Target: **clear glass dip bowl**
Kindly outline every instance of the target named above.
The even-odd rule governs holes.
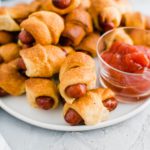
[[[98,42],[97,46],[97,50],[99,66],[99,78],[100,82],[103,87],[107,87],[111,89],[116,93],[116,97],[119,101],[127,103],[130,102],[135,102],[144,99],[150,95],[150,70],[146,69],[142,74],[130,73],[119,70],[113,67],[106,62],[101,56],[101,54],[105,51],[109,49],[113,42],[117,41],[121,41],[126,43],[130,43],[134,41],[133,45],[141,45],[145,46],[150,47],[150,31],[149,31],[142,29],[130,27],[122,27],[124,28],[119,28],[109,31],[103,35],[101,37]]]

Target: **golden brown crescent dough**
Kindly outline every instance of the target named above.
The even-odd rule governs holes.
[[[106,1],[102,0],[91,0],[91,5],[90,10],[89,10],[91,14],[96,28],[99,29],[103,29],[107,22],[108,26],[110,22],[111,23],[110,25],[114,24],[113,25],[112,28],[117,27],[119,26],[121,21],[122,15],[125,12],[131,9],[130,8],[130,7],[128,3],[120,0],[104,0]]]
[[[72,85],[79,84],[84,84],[87,86],[87,90],[89,90],[95,88],[96,82],[96,76],[95,63],[93,59],[88,55],[84,53],[80,52],[75,52],[71,54],[65,59],[65,60],[61,67],[59,77],[60,82],[59,86],[59,90],[61,95],[65,100],[66,102],[71,103],[76,99],[68,96],[67,95],[65,91],[67,87]]]
[[[123,16],[123,21],[124,19],[125,26],[130,27],[138,27],[144,29],[145,29],[146,23],[146,19],[144,15],[141,14],[143,13],[137,12],[126,12]]]
[[[0,31],[0,44],[3,44],[1,45],[9,43],[14,41],[15,37],[14,37],[13,33],[5,31]]]
[[[105,45],[107,48],[105,49],[109,49],[114,42],[117,41],[124,42],[128,44],[133,45],[133,41],[131,37],[121,28],[119,29],[117,29],[112,32],[107,36],[105,37],[103,41],[105,41]]]
[[[150,47],[150,34],[149,30],[146,31],[142,29],[140,30],[139,28],[138,32],[137,32],[136,28],[134,31],[133,29],[131,33],[130,31],[130,37],[132,38],[134,45],[142,45]]]
[[[39,108],[39,107],[36,102],[36,98],[43,96],[51,97],[54,101],[53,109],[57,107],[59,103],[58,97],[58,93],[55,83],[49,79],[35,78],[31,78],[25,81],[27,82],[25,82],[26,88],[26,92],[28,100],[32,107],[34,107]]]
[[[111,89],[107,88],[100,88],[93,90],[93,91],[97,93],[101,96],[101,100],[104,101],[108,99],[116,97],[115,96],[115,94]]]
[[[61,8],[60,8],[54,5],[53,0],[43,0],[42,7],[44,10],[52,11],[57,13],[61,15],[63,15],[69,13],[79,6],[80,5],[80,1],[82,0],[71,0],[71,3],[67,6],[69,7]]]
[[[26,78],[27,77],[22,76],[18,71],[17,63],[18,61],[17,59],[12,61],[7,64],[2,64],[0,67],[0,88],[1,88],[11,95],[15,96],[22,95],[25,91],[25,83],[24,85]]]
[[[66,53],[67,51],[64,51],[64,47],[63,49],[57,46],[51,45],[43,46],[39,44],[38,44],[33,47],[26,49],[22,49],[24,50],[20,51],[20,54],[23,59],[24,62],[27,69],[26,71],[26,75],[30,77],[50,77],[56,73],[58,73],[61,66],[66,57]],[[67,52],[71,52],[71,50],[67,50],[69,51]]]
[[[81,2],[80,7],[84,9],[86,9],[90,8],[91,4],[91,1],[89,0],[81,0]]]
[[[59,40],[59,38],[61,34],[64,29],[64,21],[62,17],[61,17],[57,14],[53,12],[43,11],[38,11],[40,12],[36,12],[30,15],[28,19],[24,20],[21,24],[21,28],[22,28],[27,31],[33,36],[37,43],[39,43],[43,45],[52,44],[50,43],[57,44]]]
[[[76,9],[71,12],[71,13],[66,16],[65,23],[65,28],[62,34],[62,38],[66,38],[72,43],[68,44],[71,45],[75,46],[79,45],[82,39],[88,34],[94,31],[93,30],[92,20],[90,15],[86,10],[79,8]]]
[[[12,60],[17,58],[18,56],[19,58],[19,53],[20,49],[19,45],[18,45],[15,43],[8,43],[10,44],[6,44],[2,46],[0,46],[0,58],[1,56],[4,62],[8,62]]]
[[[101,36],[97,33],[92,33],[88,35],[87,35],[76,48],[77,52],[79,49],[79,51],[83,51],[84,53],[84,51],[88,53],[94,57],[96,57],[96,48],[98,40],[100,37]]]
[[[36,1],[34,1],[29,4],[24,3],[20,3],[16,5],[11,7],[7,7],[7,9],[9,13],[12,18],[17,20],[18,19],[23,19],[27,18],[30,14],[38,10],[39,10],[40,6],[40,2]]]
[[[97,89],[91,90],[86,93],[86,95],[78,99],[71,104],[67,103],[65,104],[63,109],[64,115],[65,117],[65,115],[70,108],[74,110],[81,116],[84,121],[85,124],[88,125],[94,125],[98,123],[107,119],[109,115],[109,111],[105,108],[102,102],[104,100],[114,97],[114,93],[109,89],[99,88]]]
[[[2,7],[0,7],[0,32],[1,30],[10,31],[19,31],[20,29],[19,25],[16,23],[10,15],[7,9],[8,8]]]

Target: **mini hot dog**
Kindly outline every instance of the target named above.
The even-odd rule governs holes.
[[[116,108],[118,104],[117,100],[113,97],[108,99],[107,99],[103,101],[103,105],[110,111],[112,111]]]
[[[78,8],[74,10],[66,16],[65,21],[65,28],[62,33],[60,42],[64,44],[75,46],[78,46],[85,36],[88,35],[88,34],[93,32],[92,19],[89,13],[85,10],[81,8]]]
[[[20,51],[20,55],[22,59],[19,59],[18,66],[20,69],[24,70],[26,75],[29,77],[50,77],[55,74],[59,72],[61,66],[67,56],[66,54],[68,54],[73,51],[71,48],[67,47],[60,47],[52,45],[49,45],[43,46],[39,44],[36,45],[30,48],[24,49]]]
[[[129,1],[115,0],[91,0],[91,8],[90,6],[89,11],[93,19],[94,24],[97,29],[104,32],[117,27],[120,25],[122,16],[125,12],[130,12],[130,8],[131,8],[129,3],[127,2]]]
[[[65,121],[71,125],[78,125],[84,122],[83,121],[83,120],[81,116],[74,110],[70,108],[70,110],[69,108],[64,117]]]
[[[25,91],[25,83],[24,85],[26,78],[26,77],[21,75],[18,71],[18,65],[17,67],[18,59],[15,59],[15,60],[8,62],[10,63],[5,63],[0,66],[0,95],[4,95],[4,96],[9,94],[12,95],[17,96],[22,95]]]
[[[18,38],[19,38],[20,41],[24,44],[31,44],[36,41],[34,39],[33,37],[30,33],[25,30],[22,30],[19,34]]]
[[[96,80],[96,76],[95,63],[93,59],[88,55],[84,53],[80,52],[77,52],[70,54],[65,60],[61,67],[59,77],[60,80],[59,89],[61,95],[65,100],[67,103],[71,103],[75,100],[83,96],[87,93],[87,91],[93,88],[95,88]]]
[[[106,32],[115,28],[115,26],[113,22],[109,22],[111,23],[100,23],[100,25],[102,28],[104,32]]]
[[[47,10],[45,11],[49,11],[56,12],[58,14],[63,15],[67,14],[71,12],[80,5],[81,0],[44,0],[42,3],[42,9]]]
[[[71,125],[77,125],[82,124],[84,123],[86,125],[93,125],[98,123],[108,118],[109,112],[109,110],[104,106],[103,101],[103,100],[112,98],[114,97],[114,93],[109,89],[100,88],[92,90],[91,90],[86,93],[83,97],[81,97],[75,101],[71,104],[67,103],[64,105],[64,117],[65,121]]]
[[[31,78],[27,80],[25,84],[26,88],[26,92],[28,100],[31,106],[36,108],[40,108],[45,110],[54,109],[57,107],[59,102],[58,97],[58,92],[56,86],[54,82],[48,79],[36,78]]]
[[[59,41],[60,36],[62,32],[64,29],[64,21],[62,17],[57,14],[53,12],[47,11],[37,11],[39,12],[32,13],[28,18],[23,21],[22,22],[20,25],[22,29],[22,30],[19,35],[19,40],[24,44],[32,44],[35,42],[44,45],[53,44],[57,44]],[[49,20],[53,20],[54,21],[49,21]]]
[[[70,6],[68,5],[70,5],[72,0],[52,0],[52,4],[56,7],[60,9],[64,9],[68,7]]]
[[[53,98],[52,98],[48,96],[40,96],[36,98],[36,102],[39,107],[43,109],[47,110],[53,107],[54,103],[54,102]]]
[[[116,98],[115,97],[114,91],[113,93],[110,89],[105,89],[99,88],[99,90],[98,91],[102,98],[102,102],[105,107],[110,111],[112,111],[117,108],[118,104],[118,102]]]
[[[85,95],[87,90],[87,86],[84,84],[74,84],[76,85],[71,85],[66,88],[65,91],[67,95],[68,96],[72,98],[76,98],[76,99],[81,97]]]

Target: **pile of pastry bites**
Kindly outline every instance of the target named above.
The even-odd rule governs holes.
[[[35,0],[29,4],[22,3],[11,7],[0,7],[0,96],[2,97],[10,95],[14,96],[18,96],[26,93],[27,99],[31,106],[45,110],[52,109],[56,109],[62,100],[64,104],[62,112],[67,123],[71,125],[77,125],[81,124],[92,125],[96,124],[108,118],[109,112],[116,108],[117,104],[114,93],[109,89],[99,88],[95,89],[96,85],[96,72],[94,59],[91,57],[96,57],[96,44],[101,34],[111,29],[121,26],[134,26],[149,29],[150,25],[149,17],[143,15],[139,12],[132,12],[130,5],[126,0]],[[119,33],[120,39],[126,37],[123,33]]]

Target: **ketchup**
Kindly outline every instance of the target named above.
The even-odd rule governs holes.
[[[102,55],[102,57],[107,63],[115,68],[125,72],[132,73],[143,73],[145,69],[146,69],[150,68],[150,49],[146,47],[142,46],[135,46],[131,45],[121,42],[115,42],[110,48],[109,50],[105,51]]]
[[[121,42],[116,41],[118,42],[113,43],[111,47],[107,50],[101,54],[102,59],[108,64],[114,68],[116,69],[112,70],[114,69],[107,69],[107,74],[108,72],[109,77],[102,76],[101,78],[106,86],[112,89],[112,90],[120,95],[124,95],[128,97],[135,97],[139,98],[148,94],[150,94],[150,48],[143,46],[135,45],[131,45]],[[114,70],[117,69],[118,70],[120,71],[118,71]]]

